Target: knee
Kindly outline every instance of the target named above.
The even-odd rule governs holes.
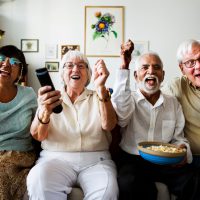
[[[127,190],[132,190],[134,186],[135,182],[135,176],[131,174],[123,175],[121,177],[119,173],[118,178],[118,182],[120,190],[124,191]]]
[[[86,176],[85,179],[82,179],[82,185],[81,185],[84,191],[85,197],[84,199],[91,200],[89,199],[104,200],[117,200],[119,195],[119,192],[117,180],[115,170],[110,170],[110,169],[106,171],[103,170],[95,179],[89,179],[88,181]]]
[[[43,190],[43,188],[47,188],[52,179],[53,182],[53,176],[49,175],[53,173],[51,173],[51,165],[47,164],[41,164],[39,163],[31,169],[27,177],[27,187],[29,192],[34,191],[38,191],[39,188]]]
[[[118,183],[117,182],[116,177],[112,179],[107,186],[104,191],[104,194],[102,196],[104,197],[101,199],[108,200],[117,200],[119,195]]]

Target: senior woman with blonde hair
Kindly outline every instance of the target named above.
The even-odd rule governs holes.
[[[116,115],[110,100],[110,96],[105,86],[109,73],[103,60],[98,60],[95,65],[93,74],[96,91],[89,90],[85,87],[89,84],[91,76],[91,70],[87,58],[78,50],[66,52],[61,62],[62,66],[60,72],[64,85],[62,92],[57,91],[52,91],[50,86],[41,87],[38,92],[38,110],[31,127],[32,136],[41,142],[42,150],[36,165],[32,169],[29,174],[27,180],[28,193],[31,200],[42,199],[55,200],[66,200],[68,195],[71,191],[73,186],[77,185],[81,187],[84,193],[84,199],[91,200],[97,199],[102,200],[116,200],[118,197],[118,189],[116,177],[116,169],[109,152],[109,145],[111,141],[111,135],[110,130],[112,130],[116,124]],[[52,109],[62,103],[63,111],[59,114],[52,113]]]

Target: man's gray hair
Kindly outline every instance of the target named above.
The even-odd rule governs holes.
[[[89,62],[87,58],[84,54],[77,50],[69,50],[63,57],[61,61],[61,67],[59,68],[59,72],[62,78],[63,72],[63,70],[65,63],[70,61],[71,59],[76,58],[77,58],[83,61],[87,66],[87,70],[88,78],[87,82],[85,86],[87,86],[90,82],[92,74],[92,71],[90,67]]]
[[[179,64],[181,64],[183,59],[184,59],[186,53],[187,54],[190,50],[191,52],[191,50],[193,46],[197,46],[200,45],[200,42],[196,40],[192,39],[188,39],[190,40],[187,40],[181,43],[178,48],[177,51],[177,52],[176,56]]]
[[[135,63],[135,67],[134,71],[138,71],[138,70],[141,66],[141,59],[145,56],[150,56],[148,55],[153,56],[154,56],[158,59],[160,63],[162,68],[163,68],[163,63],[160,57],[157,53],[152,51],[147,51],[149,52],[146,52],[142,54],[138,57],[136,58]]]

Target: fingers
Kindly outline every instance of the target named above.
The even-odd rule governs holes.
[[[121,45],[121,55],[122,55],[126,54],[131,55],[133,50],[134,50],[134,43],[129,39],[127,42]]]
[[[177,147],[179,148],[183,148],[187,149],[187,146],[185,144],[181,144]]]
[[[51,90],[51,86],[44,86],[40,88],[39,88],[38,92],[38,96],[42,95],[47,92]]]
[[[128,47],[130,53],[132,53],[132,52],[134,49],[134,43],[129,39],[127,43],[127,47]]]
[[[102,74],[107,75],[109,75],[109,72],[107,68],[106,67],[104,60],[101,59],[97,60],[97,62],[95,64],[94,70],[95,68],[95,70],[98,74],[99,75],[104,75]]]
[[[50,113],[52,113],[53,108],[54,108],[58,105],[62,103],[62,100],[60,100],[61,96],[60,91],[56,90],[55,91],[51,91],[51,87],[49,86],[43,86],[45,87],[41,87],[38,91],[38,105],[44,109],[42,110],[45,110]]]
[[[105,62],[101,59],[99,59],[95,64],[93,74],[94,80],[93,78],[94,82],[96,88],[104,86],[107,79],[109,75],[109,72],[107,68],[106,67]]]

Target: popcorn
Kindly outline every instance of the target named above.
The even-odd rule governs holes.
[[[152,146],[146,147],[146,149],[155,151],[159,152],[174,153],[179,153],[186,152],[186,149],[185,148],[181,148],[168,146],[161,145],[157,146],[153,145]]]

